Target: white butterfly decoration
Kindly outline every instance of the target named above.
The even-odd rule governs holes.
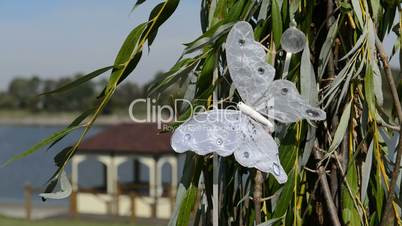
[[[42,193],[38,195],[44,199],[62,199],[66,198],[70,196],[72,192],[72,187],[70,183],[64,170],[61,173],[60,177],[58,182],[60,183],[60,191],[58,191],[50,193]]]
[[[196,114],[176,129],[172,136],[171,145],[175,152],[181,153],[191,150],[200,155],[204,155],[214,152],[223,157],[234,154],[236,160],[244,167],[254,168],[272,174],[279,183],[286,183],[287,175],[280,163],[278,153],[278,146],[271,135],[274,128],[272,120],[276,120],[283,123],[291,123],[302,119],[317,120],[323,120],[327,117],[323,110],[310,106],[302,97],[293,83],[287,80],[273,80],[275,75],[275,68],[265,61],[266,54],[262,45],[254,40],[253,30],[250,24],[243,21],[235,24],[229,33],[226,42],[226,54],[229,71],[234,84],[244,102],[238,103],[238,110],[216,109]]]

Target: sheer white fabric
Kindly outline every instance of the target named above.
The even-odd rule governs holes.
[[[171,143],[174,150],[180,153],[190,150],[200,155],[216,152],[219,156],[226,156],[234,154],[236,160],[244,167],[255,168],[273,175],[279,183],[284,183],[288,180],[286,173],[280,163],[278,155],[278,146],[264,125],[238,110],[213,110],[197,114],[177,128],[173,134]],[[235,24],[229,33],[226,42],[226,55],[229,71],[234,84],[244,102],[253,109],[269,118],[284,123],[291,123],[302,119],[317,120],[325,120],[326,114],[321,109],[310,106],[302,97],[293,83],[286,80],[273,80],[275,76],[275,68],[265,61],[266,54],[262,45],[254,40],[253,31],[251,25],[243,21]],[[296,31],[288,29],[282,40],[285,44],[286,51],[293,52],[304,47],[305,38],[303,33],[299,34],[297,28]]]

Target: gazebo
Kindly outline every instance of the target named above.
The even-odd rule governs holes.
[[[77,153],[72,159],[72,174],[71,178],[73,190],[71,201],[71,211],[75,213],[98,214],[107,214],[147,218],[157,218],[164,219],[169,218],[173,210],[174,200],[176,192],[178,166],[177,159],[177,155],[171,150],[170,143],[170,133],[160,133],[155,123],[124,123],[107,128],[94,136],[87,139],[81,144]],[[94,171],[94,174],[104,173],[104,181],[103,185],[95,188],[87,189],[80,188],[78,183],[79,173],[79,165],[84,164],[87,159],[99,161],[104,168],[103,172]],[[129,183],[123,183],[119,181],[118,174],[120,165],[130,161],[132,162],[133,181]],[[162,169],[165,164],[169,164],[171,171],[171,180],[169,184],[162,184]],[[148,181],[139,181],[141,170],[140,164],[148,170]]]

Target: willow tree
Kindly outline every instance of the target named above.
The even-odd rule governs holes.
[[[303,52],[291,56],[287,79],[295,83],[303,95],[325,110],[328,120],[313,125],[304,121],[285,126],[284,132],[276,135],[280,145],[279,150],[280,159],[289,178],[286,184],[280,185],[270,176],[265,176],[260,180],[254,180],[256,170],[243,168],[231,157],[219,158],[214,164],[211,156],[199,156],[187,152],[183,175],[178,189],[176,208],[169,225],[188,225],[191,221],[195,225],[212,225],[213,213],[219,212],[219,225],[311,225],[384,225],[401,224],[401,181],[399,167],[402,155],[401,139],[397,136],[402,120],[402,112],[396,84],[382,41],[390,33],[394,31],[398,38],[393,45],[392,55],[400,50],[402,21],[395,21],[397,11],[401,9],[398,0],[336,0],[318,1],[276,0],[201,0],[200,18],[203,35],[186,44],[183,54],[158,83],[150,87],[150,93],[156,95],[176,83],[186,86],[188,75],[196,76],[195,94],[192,100],[193,105],[210,106],[213,93],[220,99],[239,99],[238,93],[232,91],[225,56],[225,42],[228,31],[236,21],[246,21],[253,25],[255,39],[266,46],[268,62],[276,68],[276,77],[281,77],[286,57],[280,43],[282,32],[294,23],[307,36],[307,48]],[[76,151],[80,143],[108,102],[121,82],[129,76],[135,76],[135,68],[141,61],[142,52],[146,45],[151,48],[157,37],[158,29],[169,17],[173,16],[180,0],[165,0],[155,6],[150,13],[149,20],[136,26],[127,37],[118,53],[113,65],[99,69],[75,81],[47,94],[55,94],[74,87],[110,70],[109,82],[99,95],[97,104],[84,112],[67,127],[45,139],[11,160],[20,158],[58,141],[73,130],[83,128],[81,136],[74,146],[62,150],[55,158],[58,169],[50,179],[47,191],[52,191],[63,169]],[[220,169],[215,182],[219,185],[219,198],[213,197],[213,167]],[[182,119],[189,117],[189,111],[185,110],[179,114]],[[139,7],[144,1],[138,0],[133,8]]]

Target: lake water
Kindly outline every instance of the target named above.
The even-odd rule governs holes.
[[[72,144],[77,140],[80,131],[76,131],[65,138],[49,150],[43,149],[23,159],[16,161],[5,167],[0,167],[0,203],[23,203],[23,189],[25,184],[29,182],[33,187],[40,188],[45,188],[47,181],[57,168],[54,166],[53,158],[62,148]],[[63,127],[61,126],[0,126],[0,162],[3,163],[14,155],[23,151],[44,138]],[[97,162],[86,161],[86,164],[81,164],[79,168],[79,182],[80,186],[87,187],[94,185],[101,184],[103,180],[102,173],[103,175],[102,165]],[[119,169],[119,180],[124,181],[130,181],[133,175],[131,163],[124,163]],[[90,131],[87,137],[92,136],[106,127],[93,127]],[[69,200],[57,201],[50,200],[49,202],[60,204],[67,204]],[[144,169],[142,179],[148,179],[148,175]],[[35,194],[33,199],[35,203],[41,201]],[[170,179],[168,175],[162,175],[165,181]],[[70,167],[68,167],[66,172],[70,173]]]

